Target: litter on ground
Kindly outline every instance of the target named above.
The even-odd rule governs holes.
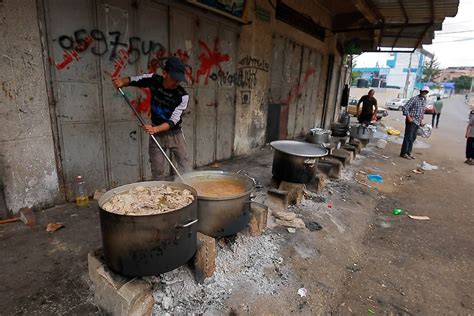
[[[425,161],[423,161],[419,166],[422,170],[429,171],[434,170],[438,170],[439,168],[438,166],[432,165],[428,163]]]
[[[62,223],[49,223],[47,226],[46,231],[49,232],[54,232],[66,226]]]
[[[298,295],[300,295],[300,297],[306,297],[307,295],[307,290],[304,288],[300,288],[298,291]]]
[[[382,176],[378,174],[369,174],[367,177],[369,181],[377,183],[382,183],[383,181],[383,176]]]
[[[431,219],[427,216],[420,216],[412,215],[408,215],[409,218],[417,220],[429,220]]]

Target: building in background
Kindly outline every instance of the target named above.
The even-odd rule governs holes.
[[[440,80],[446,82],[453,80],[462,76],[465,76],[474,77],[474,67],[470,66],[471,67],[449,67],[445,69],[442,70],[440,76]]]
[[[394,53],[390,54],[390,59],[386,60],[386,64],[383,68],[378,66],[370,68],[353,68],[352,71],[361,73],[360,80],[354,80],[353,84],[359,87],[390,88],[400,89],[400,97],[412,97],[423,85],[422,79],[423,73],[423,66],[426,60],[434,58],[433,54],[423,49],[418,49],[411,53]]]

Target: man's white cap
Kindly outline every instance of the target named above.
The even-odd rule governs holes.
[[[431,89],[427,86],[424,86],[421,90],[421,91],[425,91],[429,92],[430,90]]]

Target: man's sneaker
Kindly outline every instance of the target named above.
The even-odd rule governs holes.
[[[407,154],[402,154],[404,155],[400,155],[400,157],[410,160],[411,159],[409,155]]]
[[[409,158],[414,160],[416,158],[414,156],[410,155],[408,155]]]

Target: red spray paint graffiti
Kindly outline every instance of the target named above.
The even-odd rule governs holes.
[[[218,48],[219,44],[219,39],[215,37],[213,49],[211,50],[206,43],[199,39],[199,45],[204,52],[200,54],[198,58],[200,62],[200,66],[196,74],[196,81],[199,82],[199,77],[205,74],[205,84],[207,85],[211,70],[214,66],[218,67],[220,72],[222,72],[222,69],[220,65],[221,62],[226,62],[230,60],[230,56],[228,54],[224,54],[220,53]]]
[[[154,56],[149,63],[148,69],[148,73],[156,73],[159,68],[161,67],[160,63],[163,58],[165,58],[167,51],[165,48],[161,47],[159,50],[154,53]]]
[[[149,88],[139,88],[140,90],[144,95],[144,97],[142,96],[140,97],[136,100],[132,100],[132,104],[139,113],[143,113],[149,116],[151,115],[151,92]]]
[[[283,104],[290,104],[294,99],[300,95],[304,88],[310,76],[314,75],[316,71],[315,68],[311,67],[305,71],[303,79],[300,83],[292,87],[287,97],[280,102]]]
[[[69,64],[75,60],[78,61],[80,60],[80,56],[79,52],[83,52],[87,50],[93,42],[93,38],[91,36],[87,36],[82,42],[82,43],[72,50],[65,50],[63,53],[63,59],[61,63],[56,63],[50,58],[49,57],[49,62],[55,65],[56,70],[62,70],[68,66]]]
[[[114,71],[111,75],[112,78],[115,78],[119,76],[123,68],[126,66],[128,58],[129,58],[130,52],[123,49],[121,49],[118,54],[119,56],[119,58],[114,61]]]

